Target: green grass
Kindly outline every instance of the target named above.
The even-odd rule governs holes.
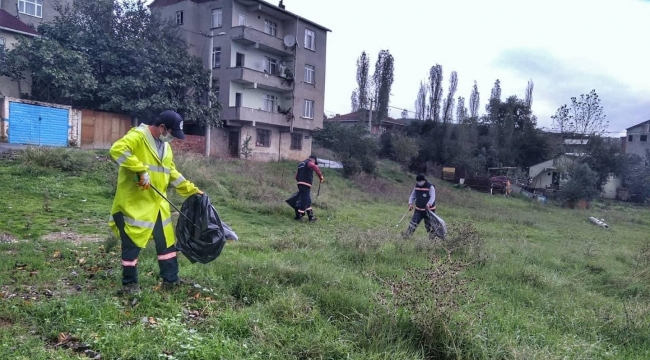
[[[297,223],[284,200],[294,192],[294,162],[265,163],[207,160],[198,157],[177,155],[176,166],[208,194],[224,220],[238,233],[241,241],[228,244],[219,258],[208,265],[194,264],[180,256],[180,276],[192,283],[170,292],[161,289],[153,244],[141,253],[139,265],[142,294],[135,298],[117,298],[121,272],[119,247],[109,235],[107,225],[117,168],[98,153],[32,150],[14,161],[0,160],[0,255],[0,359],[74,359],[84,354],[68,347],[81,342],[107,359],[426,359],[430,358],[519,359],[641,359],[650,357],[650,217],[646,209],[613,202],[597,202],[590,211],[575,211],[533,203],[518,197],[505,198],[456,189],[438,182],[438,212],[447,222],[450,234],[446,242],[429,242],[422,227],[406,242],[399,237],[409,219],[396,228],[414,179],[389,162],[380,162],[378,177],[342,178],[335,170],[325,169],[325,181],[313,203],[319,223]],[[611,227],[607,231],[587,222],[590,215],[605,219]],[[60,333],[71,334],[73,341],[56,347]],[[170,192],[170,198],[180,206],[182,199]]]

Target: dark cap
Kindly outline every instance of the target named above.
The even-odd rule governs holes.
[[[184,139],[183,124],[183,118],[179,114],[174,111],[170,110],[166,110],[160,114],[154,123],[154,125],[158,125],[163,124],[173,137],[180,139]]]
[[[310,154],[309,159],[313,159],[314,160],[314,164],[317,165],[318,165],[318,161],[316,156],[315,155],[311,155]]]
[[[426,181],[426,179],[424,175],[422,174],[418,174],[416,177],[416,181]]]

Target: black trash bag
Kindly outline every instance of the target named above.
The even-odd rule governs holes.
[[[445,221],[439,216],[432,211],[428,209],[427,214],[430,222],[433,226],[435,235],[439,237],[444,240],[446,237],[447,233],[447,229]]]
[[[200,195],[196,194],[187,198],[181,207],[181,211],[185,216],[181,215],[178,220],[176,227],[176,248],[180,251],[193,263],[199,262],[205,264],[214,260],[220,255],[227,241],[226,230],[216,210],[212,205],[207,195]]]
[[[294,209],[297,209],[297,205],[299,197],[299,192],[295,192],[291,197],[284,201]]]

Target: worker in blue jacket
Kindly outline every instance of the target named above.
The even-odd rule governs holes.
[[[430,211],[435,212],[436,206],[436,199],[435,186],[429,182],[427,180],[423,174],[418,174],[416,178],[416,184],[410,196],[408,206],[410,211],[415,210],[408,228],[402,235],[405,237],[409,237],[414,232],[421,221],[424,220],[427,233],[432,237],[434,234],[434,229],[427,212]]]

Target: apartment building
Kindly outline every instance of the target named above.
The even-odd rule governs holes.
[[[277,6],[261,0],[156,0],[150,5],[153,11],[160,11],[163,17],[170,18],[180,27],[185,38],[191,46],[190,52],[203,59],[208,68],[211,63],[214,82],[214,90],[222,107],[223,128],[213,130],[211,136],[211,155],[221,157],[240,157],[243,145],[247,143],[255,160],[295,159],[302,160],[310,154],[312,141],[311,137],[312,131],[323,126],[327,34],[330,30],[287,10],[282,1]]]

